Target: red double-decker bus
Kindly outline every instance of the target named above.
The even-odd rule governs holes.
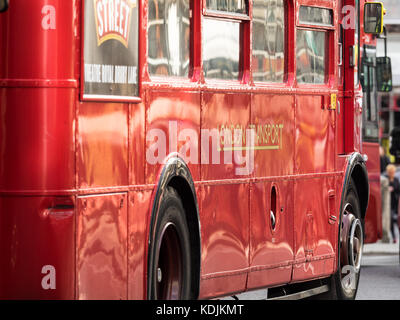
[[[364,235],[364,223],[369,195],[368,175],[361,151],[362,92],[359,79],[360,51],[360,4],[358,0],[232,0],[228,1],[202,0],[1,0],[0,5],[0,182],[0,297],[4,299],[201,299],[233,295],[268,287],[268,298],[321,293],[330,298],[353,299],[357,292]],[[383,8],[380,3],[368,3],[368,32],[379,33]]]
[[[365,224],[365,243],[374,243],[383,237],[382,224],[382,207],[380,177],[381,173],[380,162],[380,136],[379,123],[380,121],[378,101],[378,92],[390,92],[392,89],[392,83],[391,74],[386,85],[381,85],[379,77],[380,72],[380,64],[382,60],[388,60],[387,53],[387,43],[386,33],[381,36],[370,34],[366,34],[361,23],[361,66],[360,75],[363,92],[363,128],[362,132],[363,140],[363,151],[364,156],[367,160],[366,164],[368,172],[370,188],[370,195]],[[383,39],[385,48],[385,56],[381,57],[377,57],[377,42],[379,38]],[[363,13],[360,17],[363,18]]]
[[[380,157],[379,148],[380,144],[379,137],[379,119],[376,77],[376,62],[377,40],[374,35],[366,34],[362,32],[361,47],[361,63],[362,67],[360,71],[362,80],[361,82],[363,90],[363,106],[364,110],[363,117],[363,154],[365,154],[367,159],[366,163],[369,176],[370,192],[369,203],[366,216],[365,227],[366,243],[372,243],[382,238],[382,210],[381,199],[380,176]]]

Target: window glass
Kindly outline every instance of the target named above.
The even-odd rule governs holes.
[[[297,47],[296,51],[297,67],[297,79],[298,83],[306,83],[321,84],[325,83],[326,75],[326,55],[327,33],[322,31],[306,30],[299,29],[297,32]]]
[[[363,80],[362,84],[363,92],[367,92],[372,89],[375,88],[375,81],[374,62],[372,58],[367,57],[363,57],[362,61],[363,71]]]
[[[239,75],[240,36],[240,22],[236,22],[212,19],[205,18],[203,22],[203,65],[205,78],[238,80]]]
[[[363,98],[363,139],[366,141],[376,142],[379,138],[378,113],[377,103],[377,99],[375,71],[375,65],[374,61],[375,49],[370,50],[365,48],[364,55],[362,59],[362,79],[361,83],[364,91]]]
[[[255,0],[253,6],[253,77],[255,81],[280,82],[284,82],[285,60],[285,6],[283,0]]]
[[[332,26],[333,24],[333,11],[330,9],[306,6],[301,6],[300,9],[299,17],[301,23],[317,25],[327,25]]]
[[[189,72],[190,50],[190,0],[149,0],[148,43],[148,66],[150,75],[163,76],[176,76],[187,77]]]
[[[375,81],[375,60],[376,50],[365,47],[362,60],[362,82],[361,82],[364,94],[363,97],[364,112],[367,121],[377,121],[377,108],[376,101],[377,97]]]
[[[247,1],[245,0],[207,0],[206,4],[207,8],[208,9],[216,11],[222,11],[226,12],[243,14],[247,14]]]

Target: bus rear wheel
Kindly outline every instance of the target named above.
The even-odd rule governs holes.
[[[364,240],[364,230],[361,215],[360,204],[356,188],[353,180],[351,179],[345,199],[340,222],[339,238],[338,245],[338,270],[331,278],[331,286],[330,291],[325,294],[322,298],[327,299],[354,300],[357,293],[361,268],[361,263]]]
[[[149,270],[149,298],[157,300],[180,300],[191,299],[191,263],[190,240],[188,228],[184,209],[180,197],[173,188],[168,187],[165,191],[161,201],[159,213],[155,225],[155,236],[151,244],[149,252],[151,256]]]

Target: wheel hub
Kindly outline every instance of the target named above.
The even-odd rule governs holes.
[[[160,283],[162,282],[162,272],[161,268],[157,268],[157,282]]]
[[[358,272],[360,268],[361,264],[363,241],[363,233],[361,221],[354,214],[351,205],[347,204],[345,208],[342,220],[342,227],[341,250],[342,250],[341,257],[342,267],[348,265],[354,267],[356,272]]]
[[[349,241],[350,241],[349,246],[349,251],[350,265],[354,266],[357,272],[358,272],[361,266],[362,251],[363,243],[363,234],[361,222],[359,219],[354,219],[351,225]]]
[[[156,280],[156,298],[162,300],[179,299],[182,288],[182,272],[183,272],[181,247],[179,241],[179,237],[177,233],[175,225],[172,223],[167,223],[164,227],[161,233],[160,239],[157,246],[157,267],[154,276]]]

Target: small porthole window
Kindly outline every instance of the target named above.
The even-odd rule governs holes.
[[[275,231],[277,219],[277,193],[276,188],[274,185],[271,190],[271,194],[270,205],[271,205],[270,210],[270,215],[271,229]]]

